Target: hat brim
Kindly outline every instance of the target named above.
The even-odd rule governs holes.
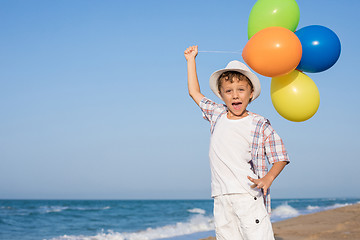
[[[217,97],[218,97],[222,100],[223,100],[219,92],[218,87],[218,80],[222,73],[229,71],[235,71],[240,73],[246,76],[250,80],[253,85],[253,96],[251,100],[252,101],[253,101],[260,95],[261,91],[261,87],[260,82],[258,78],[254,73],[241,69],[222,69],[213,73],[210,77],[209,84],[211,89]]]

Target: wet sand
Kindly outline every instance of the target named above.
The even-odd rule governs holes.
[[[279,222],[273,223],[273,227],[276,240],[339,240],[343,239],[360,240],[360,204],[356,204],[348,206],[311,214],[300,216]],[[214,236],[201,240],[215,240]]]

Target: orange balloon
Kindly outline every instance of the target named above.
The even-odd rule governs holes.
[[[297,67],[301,59],[302,53],[302,48],[301,43],[297,36],[291,31],[282,27],[269,27],[260,31],[253,35],[243,49],[242,56],[245,62],[256,72],[264,76],[273,77],[281,76],[289,73]]]

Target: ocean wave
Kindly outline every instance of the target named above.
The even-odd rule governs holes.
[[[10,206],[1,206],[0,209],[13,210],[14,208]]]
[[[351,203],[345,203],[343,204],[337,203],[334,204],[329,206],[314,206],[310,205],[306,207],[307,212],[305,213],[311,213],[318,212],[322,211],[329,210],[333,209],[347,206],[352,205]]]
[[[110,206],[100,207],[78,207],[60,206],[40,206],[39,208],[39,212],[42,213],[56,213],[68,210],[75,211],[92,211],[107,210],[112,208]]]
[[[285,203],[281,205],[272,210],[272,217],[280,218],[281,219],[295,217],[300,215],[300,212],[296,209],[292,207],[286,203]]]
[[[310,211],[319,210],[320,208],[320,206],[314,206],[310,205],[306,207],[306,210]]]
[[[71,210],[88,211],[92,211],[105,210],[111,209],[111,207],[109,206],[105,206],[107,207],[91,207],[93,208],[87,207],[76,207],[68,208]]]
[[[2,211],[11,211],[11,215],[18,216],[28,216],[48,214],[55,213],[60,213],[66,211],[101,211],[111,209],[111,207],[110,206],[100,207],[75,207],[56,205],[51,206],[47,205],[35,207],[27,208],[18,208],[7,206],[1,206],[0,209]]]
[[[288,202],[286,202],[272,210],[272,215],[271,213],[272,221],[274,222],[285,219],[300,216],[298,215],[302,215],[309,214],[319,212],[333,209],[348,206],[353,204],[351,203],[336,203],[332,205],[328,206],[308,205],[307,207],[301,208],[295,208],[289,205]]]
[[[188,209],[187,211],[191,213],[204,214],[207,212],[203,209],[198,208],[194,208],[192,209]]]
[[[179,236],[201,232],[214,230],[213,218],[200,215],[194,215],[189,221],[185,222],[180,222],[176,224],[172,225],[167,225],[162,227],[154,228],[149,228],[145,230],[137,232],[131,233],[124,232],[120,233],[109,230],[106,232],[103,231],[94,236],[86,236],[80,235],[76,236],[66,235],[51,239],[52,240],[151,240],[155,239],[168,238],[172,237]]]
[[[348,206],[353,204],[347,203],[341,204],[337,203],[335,204],[324,208],[326,209],[324,210],[328,210],[338,208]]]
[[[69,207],[61,206],[41,206],[40,208],[40,212],[43,213],[54,213],[61,212],[65,210],[69,209]]]

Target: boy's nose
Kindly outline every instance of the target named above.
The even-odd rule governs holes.
[[[232,94],[234,95],[233,96],[232,95],[233,99],[238,99],[239,97],[239,96],[236,92]]]

